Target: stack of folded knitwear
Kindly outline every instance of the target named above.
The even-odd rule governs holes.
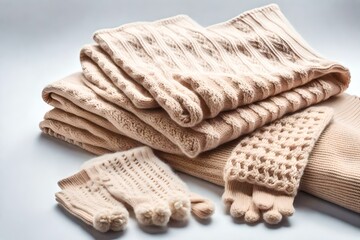
[[[66,141],[97,155],[125,150],[144,145],[151,147],[156,155],[175,169],[225,187],[223,200],[233,217],[244,217],[247,222],[257,221],[262,215],[266,222],[277,223],[280,219],[293,213],[292,204],[299,187],[304,191],[354,211],[360,212],[360,98],[342,93],[349,86],[350,74],[345,67],[321,56],[311,48],[290,24],[275,4],[248,11],[228,21],[204,28],[187,16],[181,15],[153,22],[141,22],[126,24],[116,28],[97,31],[94,35],[95,43],[82,47],[80,55],[82,71],[50,84],[43,91],[43,99],[54,108],[46,113],[40,127],[44,133]]]

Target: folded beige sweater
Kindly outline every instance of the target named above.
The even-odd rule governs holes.
[[[204,28],[197,24],[186,16],[179,16],[150,23],[127,24],[118,28],[98,31],[93,37],[98,44],[85,46],[81,52],[81,62],[84,73],[77,73],[47,86],[43,92],[43,99],[54,107],[40,124],[42,131],[82,147],[87,150],[97,154],[127,149],[144,144],[158,150],[164,158],[183,159],[188,163],[194,162],[190,158],[214,152],[223,156],[232,140],[236,139],[287,114],[323,101],[345,90],[349,84],[350,76],[347,69],[335,62],[325,59],[312,50],[287,21],[275,4],[246,12],[227,22]],[[206,165],[219,167],[215,158],[207,161]],[[201,169],[195,168],[193,174]],[[192,172],[188,169],[183,171]]]

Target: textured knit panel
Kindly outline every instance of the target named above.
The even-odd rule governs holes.
[[[360,206],[359,202],[360,196],[360,142],[359,138],[360,134],[358,130],[360,127],[360,97],[344,94],[332,98],[319,105],[334,108],[334,115],[333,119],[325,129],[319,138],[310,155],[309,160],[300,183],[300,189],[306,192],[356,212],[360,213]],[[219,185],[223,186],[224,184],[222,172],[218,170],[223,168],[233,149],[241,139],[228,143],[214,150],[202,153],[196,159],[185,159],[180,156],[174,156],[169,154],[158,152],[156,154],[167,162],[175,169],[189,174]]]
[[[104,232],[108,231],[109,229],[116,230],[123,230],[128,220],[128,212],[122,203],[113,198],[105,188],[104,183],[99,180],[89,178],[85,171],[80,171],[80,172],[58,182],[58,184],[62,190],[56,194],[56,199],[68,212],[84,221],[86,223],[93,226],[98,230]]]
[[[308,161],[309,154],[312,150],[315,143],[323,130],[329,122],[333,114],[332,109],[323,107],[311,107],[302,111],[282,118],[253,132],[240,141],[231,154],[224,169],[224,180],[246,182],[262,186],[292,195],[296,194],[304,170]]]
[[[113,62],[109,61],[109,57],[102,54],[93,53],[98,47],[82,51],[93,59],[93,64],[99,65],[115,83],[134,103],[141,102],[144,98],[149,103],[149,96],[144,93],[145,88],[156,101],[170,116],[177,123],[182,126],[193,126],[205,119],[217,116],[220,112],[255,102],[302,85],[320,77],[327,80],[329,75],[333,75],[336,79],[336,83],[343,90],[347,87],[349,80],[349,73],[346,68],[334,62],[324,59],[314,52],[291,26],[276,5],[271,5],[246,12],[226,22],[205,28],[202,27],[186,16],[178,16],[153,22],[127,24],[114,29],[101,30],[95,33],[94,38],[101,48],[112,58]],[[120,71],[115,69],[115,63],[127,74],[123,78]],[[152,109],[155,105],[151,103],[147,106]],[[147,104],[136,104],[142,108]],[[141,99],[136,100],[138,95]],[[82,64],[85,71],[86,66]]]

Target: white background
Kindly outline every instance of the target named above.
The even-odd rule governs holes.
[[[84,151],[63,142],[41,135],[38,125],[46,111],[50,109],[41,99],[41,90],[47,84],[81,69],[78,57],[81,46],[92,41],[92,33],[97,29],[115,27],[125,23],[136,21],[149,21],[180,14],[186,14],[205,26],[227,20],[245,11],[271,3],[270,1],[204,1],[159,1],[91,1],[87,0],[71,1],[0,0],[0,176],[0,240],[17,239],[151,239],[282,239],[360,239],[360,215],[304,193],[298,194],[295,203],[296,211],[295,215],[277,226],[270,226],[263,223],[248,225],[234,220],[224,213],[221,201],[222,188],[188,176],[181,175],[190,188],[214,200],[217,210],[211,221],[202,222],[192,219],[185,225],[170,224],[169,228],[160,231],[155,228],[142,228],[132,218],[126,232],[101,234],[71,216],[57,206],[54,195],[59,189],[56,184],[59,179],[75,173],[81,164],[92,156]],[[359,69],[360,57],[360,1],[276,1],[289,20],[306,40],[324,56],[339,61],[351,69],[352,81],[347,92],[360,95],[360,73]]]

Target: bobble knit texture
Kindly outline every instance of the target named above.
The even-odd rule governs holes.
[[[314,146],[313,150],[309,156],[309,159],[300,183],[300,189],[306,192],[351,210],[360,213],[360,148],[360,134],[359,130],[360,124],[360,97],[343,94],[326,101],[320,105],[330,107],[334,110],[334,115],[333,119],[325,129]],[[222,186],[225,185],[222,172],[234,148],[243,140],[240,138],[211,151],[202,154],[194,159],[186,158],[159,152],[157,154],[174,168],[178,170]],[[274,200],[274,192],[267,191],[261,199],[270,199],[270,202],[277,202],[277,196]],[[243,182],[236,183],[243,185]]]
[[[297,191],[302,175],[308,161],[308,157],[312,150],[315,143],[323,130],[329,122],[333,114],[332,109],[323,107],[311,107],[298,113],[287,116],[257,130],[244,138],[234,149],[225,167],[224,174],[225,181],[234,180],[251,183],[286,193],[290,195],[295,195]]]

